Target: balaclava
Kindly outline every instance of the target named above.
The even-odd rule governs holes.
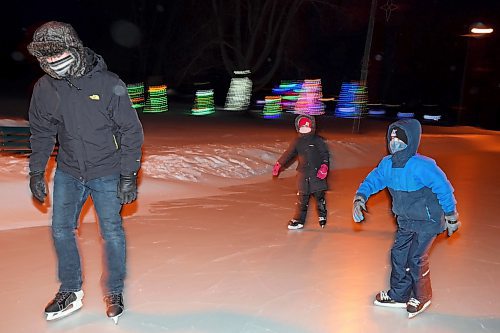
[[[408,146],[408,139],[405,130],[397,126],[396,126],[392,128],[391,133],[391,139],[389,143],[389,147],[391,154],[393,154],[404,149]]]
[[[27,46],[29,53],[36,57],[39,62],[42,69],[52,77],[58,79],[69,78],[73,78],[81,76],[85,73],[86,66],[85,55],[85,49],[75,30],[70,24],[55,21],[51,21],[44,24],[37,29],[33,36],[33,41]],[[47,60],[48,57],[52,57],[63,53],[68,50],[69,55],[50,64]]]
[[[419,146],[422,130],[420,122],[415,119],[401,119],[389,125],[386,136],[387,138],[388,148],[391,153],[392,167],[396,168],[400,168],[404,167],[409,159],[416,154]]]

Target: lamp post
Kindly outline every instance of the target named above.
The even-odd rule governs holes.
[[[376,11],[377,7],[377,0],[372,0],[371,3],[367,33],[365,43],[364,51],[362,61],[360,81],[360,87],[365,90],[366,95],[367,93],[367,82],[369,62],[372,41],[374,28]],[[361,111],[359,111],[357,116],[354,118],[352,132],[359,132],[359,130],[361,119]]]
[[[466,41],[466,49],[464,61],[463,71],[461,85],[460,95],[459,106],[458,110],[457,123],[460,124],[463,116],[464,108],[464,103],[465,85],[467,73],[468,61],[470,50],[470,42],[469,38],[482,38],[492,33],[494,29],[483,24],[479,22],[471,25],[467,34],[461,35],[463,37],[468,38]]]

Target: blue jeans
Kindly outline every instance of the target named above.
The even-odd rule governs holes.
[[[75,235],[82,207],[89,195],[91,196],[98,216],[100,234],[104,241],[107,271],[106,284],[107,294],[119,293],[123,291],[126,268],[126,242],[120,213],[122,205],[117,197],[117,190],[119,175],[106,176],[87,181],[78,179],[63,171],[56,169],[54,180],[53,201],[52,234],[54,244],[58,260],[58,276],[61,283],[59,291],[77,291],[81,289],[82,285],[81,263]]]

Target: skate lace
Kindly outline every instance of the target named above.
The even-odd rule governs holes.
[[[58,303],[62,303],[71,293],[72,292],[58,292],[55,297],[54,301]]]
[[[122,295],[120,294],[112,294],[104,297],[105,301],[108,304],[120,304],[122,300]]]
[[[382,291],[381,290],[380,295],[381,300],[388,301],[392,300],[386,291]]]
[[[416,300],[418,299],[412,298],[408,301],[408,305],[413,306],[417,308],[419,306],[420,302],[421,301]]]

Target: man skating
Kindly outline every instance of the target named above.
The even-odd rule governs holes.
[[[66,23],[51,21],[40,26],[33,35],[33,40],[28,46],[29,52],[36,57],[46,74],[38,80],[34,88],[29,109],[30,137],[32,152],[30,156],[30,188],[34,197],[43,203],[46,197],[45,168],[57,140],[59,144],[53,191],[52,236],[58,260],[58,276],[61,284],[56,296],[46,307],[47,321],[60,318],[80,309],[83,298],[81,264],[75,234],[83,204],[91,196],[98,216],[99,228],[104,244],[107,272],[105,301],[107,315],[117,321],[123,310],[123,291],[126,272],[126,242],[120,213],[122,205],[134,201],[137,196],[137,173],[140,167],[143,133],[141,124],[135,111],[131,105],[126,86],[115,73],[109,72],[102,57],[84,46],[72,26]]]

